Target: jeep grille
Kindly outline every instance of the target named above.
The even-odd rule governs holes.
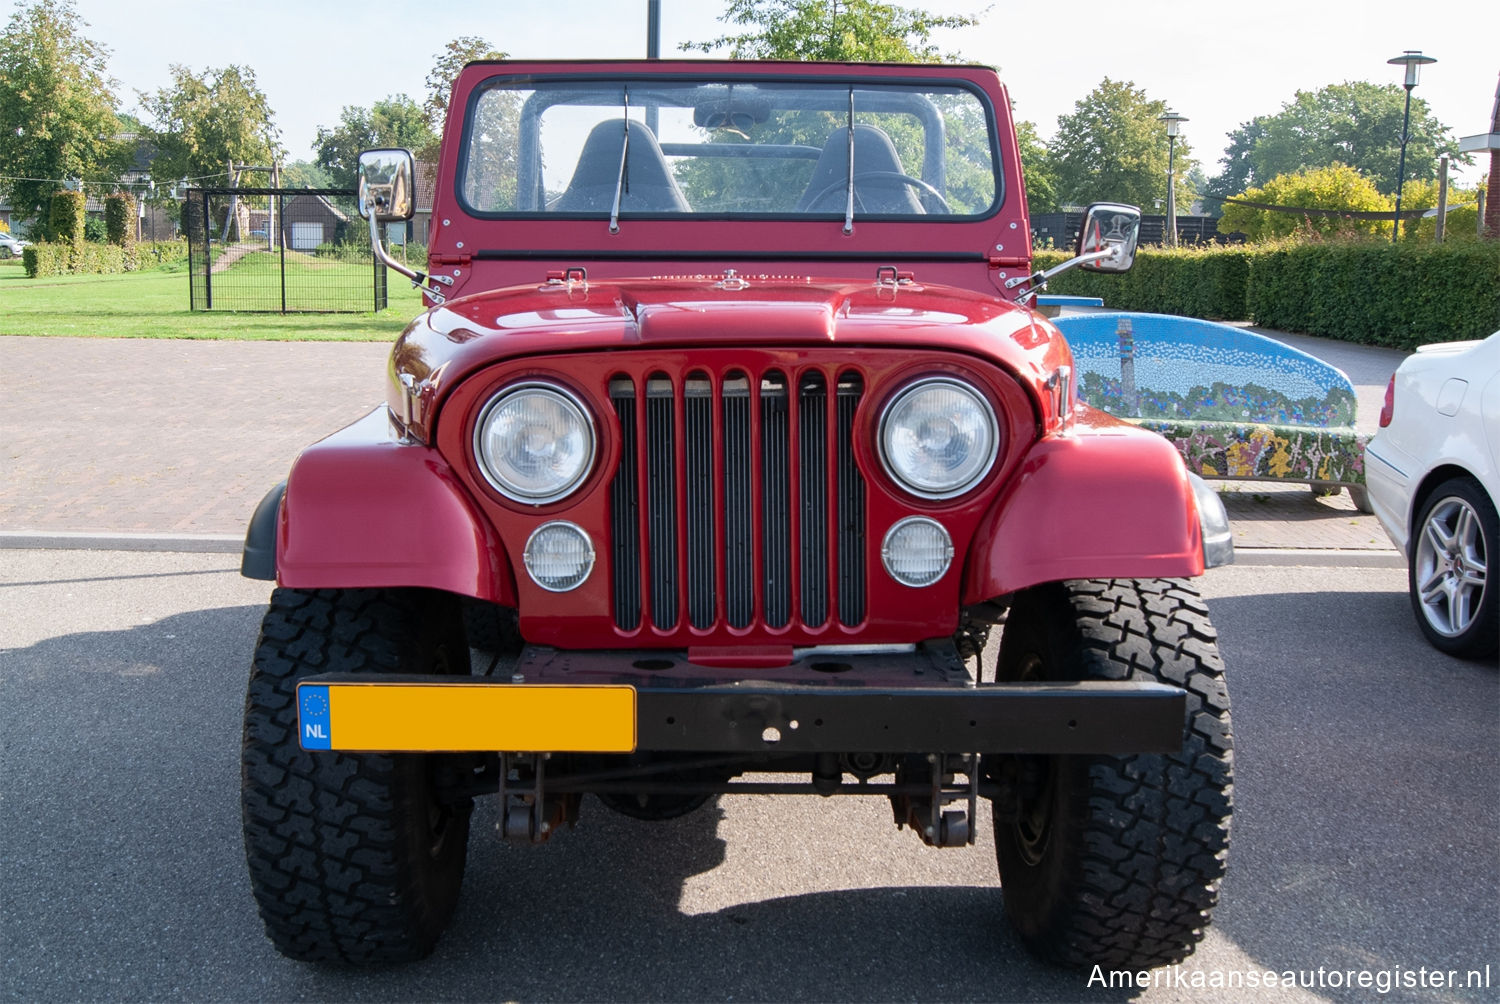
[[[853,424],[864,383],[856,372],[839,373],[830,392],[830,373],[814,369],[787,372],[773,369],[758,374],[735,369],[717,380],[699,370],[680,375],[615,376],[609,390],[621,431],[621,462],[611,485],[614,619],[620,630],[634,631],[646,617],[656,630],[675,630],[684,612],[692,629],[709,630],[723,623],[740,630],[755,625],[820,627],[833,614],[843,626],[858,625],[866,613],[865,483],[852,455]]]

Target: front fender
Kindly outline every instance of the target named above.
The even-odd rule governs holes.
[[[427,587],[511,606],[517,605],[513,570],[498,535],[476,508],[457,476],[436,450],[399,439],[383,405],[355,423],[303,451],[292,468],[279,516],[275,572],[282,587],[300,588]]]
[[[1102,421],[1039,441],[1023,461],[1015,477],[977,527],[964,573],[963,603],[977,603],[1041,583],[1065,579],[1187,577],[1201,575],[1205,567],[1203,535],[1192,483],[1177,451],[1165,439],[1136,427]]]

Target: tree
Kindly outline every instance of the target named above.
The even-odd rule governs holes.
[[[325,171],[335,187],[353,187],[357,182],[358,155],[361,150],[380,147],[402,147],[415,151],[424,151],[436,145],[438,139],[429,126],[424,109],[408,96],[401,94],[378,101],[369,109],[356,106],[344,106],[339,126],[331,129],[319,127],[314,145],[316,165]]]
[[[1406,93],[1395,83],[1383,85],[1357,81],[1327,86],[1317,91],[1300,91],[1274,115],[1256,117],[1231,133],[1219,176],[1211,183],[1211,194],[1229,196],[1280,175],[1344,163],[1371,178],[1380,192],[1394,196]],[[1450,130],[1433,116],[1425,100],[1413,94],[1406,161],[1407,179],[1430,180],[1436,177],[1438,156],[1444,152],[1467,164],[1471,159],[1459,156]]]
[[[249,67],[233,65],[195,75],[186,66],[172,64],[173,86],[151,95],[140,93],[141,104],[156,122],[150,133],[157,150],[151,170],[161,183],[167,179],[224,176],[229,162],[268,166],[281,155],[272,112]]]
[[[1276,176],[1261,188],[1251,188],[1239,196],[1246,201],[1278,206],[1366,213],[1392,213],[1392,201],[1379,192],[1372,181],[1350,166],[1336,164],[1328,167]],[[1259,209],[1227,202],[1217,228],[1223,233],[1242,232],[1253,241],[1287,236],[1295,232],[1309,232],[1332,235],[1390,235],[1390,217],[1366,219],[1307,215]]]
[[[955,15],[949,16],[872,0],[730,0],[719,20],[748,30],[707,41],[682,43],[681,50],[709,52],[727,48],[732,59],[762,59],[852,61],[937,62],[945,57],[930,40],[935,29],[968,27],[978,23],[978,17]]]
[[[283,166],[281,173],[281,182],[283,187],[292,188],[323,188],[336,187],[329,172],[317,165],[304,160],[299,160]]]
[[[0,180],[18,217],[31,220],[48,205],[52,193],[62,187],[62,179],[113,180],[125,154],[115,137],[119,130],[111,84],[106,74],[107,50],[82,34],[87,25],[74,10],[71,0],[39,0],[14,12],[0,40],[0,173],[14,180]]]
[[[1224,169],[1206,184],[1204,194],[1212,197],[1206,208],[1211,212],[1217,213],[1220,209],[1218,199],[1238,195],[1257,183],[1252,156],[1256,143],[1265,136],[1265,117],[1258,117],[1243,124],[1230,135],[1230,141],[1220,161]],[[1265,175],[1266,180],[1273,175]]]
[[[1047,147],[1040,138],[1035,125],[1028,121],[1016,121],[1017,139],[1027,195],[1028,206],[1031,212],[1050,212],[1058,207],[1056,170]]]
[[[1479,192],[1485,183],[1482,178],[1480,184],[1469,187],[1450,185],[1447,195],[1448,212],[1446,218],[1445,240],[1467,241],[1477,239],[1478,207]],[[1434,181],[1408,181],[1403,190],[1403,215],[1409,210],[1428,210],[1437,208],[1439,200],[1439,183]],[[1431,241],[1435,239],[1436,215],[1412,220],[1404,218],[1401,231],[1402,240]]]
[[[447,43],[444,49],[434,57],[432,66],[425,79],[426,97],[422,105],[428,127],[435,136],[441,136],[453,84],[465,64],[476,61],[505,59],[509,54],[492,48],[487,40],[477,36],[461,36]],[[435,159],[430,156],[431,151],[420,151],[424,159]]]
[[[1049,149],[1055,167],[1058,199],[1064,204],[1081,204],[1110,199],[1165,212],[1170,141],[1159,117],[1167,110],[1164,102],[1150,99],[1130,81],[1114,81],[1106,77],[1089,95],[1076,103],[1073,114],[1059,116],[1059,130]],[[1186,207],[1195,195],[1187,178],[1196,165],[1188,144],[1179,137],[1176,142],[1175,161],[1177,206]]]

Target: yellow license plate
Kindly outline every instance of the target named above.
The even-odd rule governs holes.
[[[387,683],[375,682],[305,683],[298,685],[299,736],[303,749],[369,752],[632,752],[636,744],[636,693],[634,687],[619,685],[578,686],[533,684],[429,683]]]

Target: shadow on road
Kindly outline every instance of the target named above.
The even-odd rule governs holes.
[[[815,803],[827,829],[802,827],[792,806],[728,797],[684,819],[653,825],[619,817],[589,798],[580,825],[543,848],[510,848],[493,835],[493,802],[479,803],[465,890],[453,925],[432,959],[374,973],[317,969],[282,960],[263,938],[245,877],[238,816],[238,748],[245,673],[261,610],[246,606],[188,612],[121,631],[66,635],[0,653],[0,995],[8,999],[442,999],[725,1000],[730,999],[1119,1000],[1130,994],[1087,986],[1088,974],[1055,970],[1034,963],[1004,926],[1001,891],[989,887],[894,885],[776,897],[726,862],[728,832],[744,847],[746,826],[765,820],[766,836],[834,866],[866,852],[869,881],[877,885],[894,865],[838,817],[844,802]],[[1495,961],[1497,841],[1496,670],[1436,656],[1420,641],[1400,593],[1329,593],[1232,596],[1210,601],[1230,669],[1238,739],[1236,832],[1224,898],[1208,941],[1189,966],[1227,961],[1271,968],[1466,966]],[[685,909],[685,891],[708,882],[714,904],[704,913]],[[904,853],[934,855],[912,839]]]

